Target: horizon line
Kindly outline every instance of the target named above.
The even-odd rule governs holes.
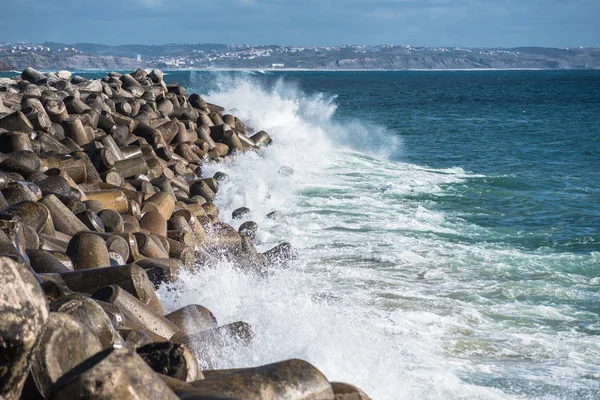
[[[528,48],[570,49],[577,48],[600,48],[600,44],[595,46],[571,45],[573,46],[544,46],[531,44],[529,45],[507,46],[479,46],[443,45],[422,45],[400,44],[383,43],[375,44],[362,44],[352,43],[329,45],[320,45],[306,44],[302,45],[290,44],[278,44],[274,43],[268,44],[253,44],[245,43],[241,44],[231,43],[203,42],[186,43],[182,42],[175,42],[155,44],[130,43],[118,44],[109,44],[94,42],[78,42],[72,43],[49,41],[39,42],[17,41],[0,41],[0,44],[61,44],[68,45],[98,45],[110,47],[131,46],[157,46],[186,45],[190,46],[197,45],[243,46],[257,46],[268,47],[272,46],[291,47],[309,47],[318,48],[337,47],[352,46],[371,47],[384,46],[401,47],[451,48],[476,49],[505,49]]]

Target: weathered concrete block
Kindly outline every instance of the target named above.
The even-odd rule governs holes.
[[[0,260],[0,274],[2,281],[0,288],[0,396],[8,400],[18,399],[30,368],[31,359],[36,343],[49,314],[46,298],[35,276],[25,266],[10,258],[2,256]]]
[[[196,304],[192,304],[183,307],[164,316],[177,326],[183,334],[191,335],[199,332],[217,328],[217,320],[213,313],[205,307]]]
[[[75,318],[82,323],[93,332],[100,342],[102,349],[108,348],[113,346],[117,347],[123,344],[122,339],[115,329],[108,315],[98,303],[89,297],[77,293],[66,296],[50,304],[51,311],[68,314]]]
[[[93,298],[118,306],[121,311],[126,318],[135,323],[145,327],[157,335],[169,339],[180,330],[175,325],[161,315],[157,314],[147,305],[123,289],[118,286],[112,285],[99,290],[94,294]]]
[[[370,400],[370,398],[367,394],[357,387],[346,383],[336,382],[330,382],[335,396],[335,400]]]
[[[101,237],[92,232],[79,232],[73,236],[73,237],[69,242],[66,252],[69,257],[72,261],[76,270],[106,267],[110,265],[107,246],[105,240]]]
[[[67,373],[54,384],[48,397],[49,400],[77,399],[102,400],[137,400],[141,399],[154,400],[178,400],[178,398],[168,387],[136,353],[127,349],[107,349],[90,358]]]
[[[167,342],[161,343],[151,343],[138,348],[136,351],[152,369],[156,372],[188,382],[192,382],[204,378],[199,368],[197,361],[187,347],[178,344]]]
[[[299,359],[292,359],[254,368],[218,371],[204,371],[205,379],[194,382],[192,385],[197,388],[212,390],[234,397],[249,400],[279,399],[302,400],[334,400],[335,398],[332,388],[325,376],[316,368],[307,362]]]
[[[40,337],[39,342],[35,350],[32,368],[32,375],[38,389],[42,395],[47,395],[52,384],[69,370],[98,352],[102,349],[100,341],[90,329],[76,318],[67,314],[58,312],[52,312],[49,317]]]

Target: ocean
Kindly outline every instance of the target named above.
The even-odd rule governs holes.
[[[299,250],[299,259],[266,277],[234,268],[225,262],[216,267],[182,275],[178,282],[162,287],[158,292],[168,312],[193,302],[210,308],[221,324],[242,320],[251,323],[256,335],[250,347],[220,353],[217,368],[254,366],[289,358],[302,358],[316,365],[330,380],[354,383],[376,399],[600,399],[600,71],[551,71],[259,72],[167,71],[166,82],[177,82],[237,116],[252,128],[269,132],[275,143],[260,153],[243,154],[225,163],[204,166],[204,177],[222,171],[230,177],[221,185],[216,203],[222,220],[237,228],[244,220],[232,220],[231,211],[244,205],[252,210],[248,218],[260,224],[256,244],[262,252],[285,240]],[[294,169],[292,175],[279,173],[282,166]],[[104,74],[80,73],[87,78]],[[276,219],[265,217],[278,210]]]

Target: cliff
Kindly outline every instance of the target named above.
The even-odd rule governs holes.
[[[196,69],[215,68],[250,69],[281,68],[350,70],[361,69],[390,70],[434,69],[600,69],[600,48],[549,48],[535,47],[474,49],[460,48],[398,46],[345,46],[323,47],[265,46],[244,46],[205,44],[134,45],[110,46],[87,44],[70,45],[47,43],[40,47],[43,51],[34,46],[32,50],[23,49],[22,45],[6,45],[0,49],[0,60],[16,69],[21,69],[31,65],[37,68],[46,70],[69,69],[125,70],[139,68]]]
[[[21,70],[33,65],[36,69],[48,70],[65,69],[72,70],[87,69],[110,70],[120,70],[135,69],[140,67],[144,67],[143,63],[130,58],[87,54],[63,54],[57,53],[41,54],[34,53],[30,54],[21,54],[4,56],[0,61],[0,71],[2,63],[11,65],[13,69]]]
[[[1,60],[0,61],[0,71],[9,71],[13,69],[10,65],[6,63]]]

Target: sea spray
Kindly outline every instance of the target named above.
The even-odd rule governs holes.
[[[389,309],[373,295],[385,287],[370,287],[374,271],[362,264],[370,257],[386,258],[386,251],[373,242],[353,243],[354,250],[346,247],[343,237],[355,230],[365,230],[363,214],[373,212],[370,229],[390,229],[391,222],[381,216],[382,200],[368,195],[371,190],[392,196],[402,172],[412,172],[400,183],[413,191],[440,191],[439,184],[461,181],[462,171],[430,171],[409,165],[396,166],[349,150],[355,131],[374,132],[382,128],[354,125],[351,131],[331,120],[336,109],[333,100],[320,95],[309,97],[280,81],[269,91],[247,78],[223,83],[220,91],[212,92],[206,99],[232,109],[249,126],[260,126],[273,136],[276,143],[259,154],[249,153],[238,156],[227,162],[207,166],[202,171],[207,177],[221,170],[228,175],[216,200],[222,219],[233,224],[241,222],[231,220],[231,211],[244,205],[252,210],[249,218],[259,223],[258,247],[264,250],[282,240],[287,240],[300,249],[300,259],[287,270],[277,270],[266,278],[238,270],[224,262],[216,268],[183,275],[175,285],[161,288],[161,299],[170,310],[192,303],[202,304],[221,317],[221,324],[243,319],[254,326],[256,336],[251,346],[220,355],[218,368],[259,365],[283,358],[300,357],[317,365],[330,379],[355,382],[375,398],[442,398],[461,397],[504,398],[498,391],[463,384],[455,372],[460,365],[445,358],[443,338],[448,329],[455,329],[456,323],[449,317],[416,310]],[[408,223],[420,230],[448,231],[439,227],[442,218],[422,207],[413,208],[389,216],[397,226]],[[423,258],[411,249],[397,254],[390,248],[389,257],[416,264]],[[292,176],[283,176],[277,172],[284,165],[295,170]],[[279,217],[275,220],[264,217],[271,211],[279,211]],[[362,209],[350,210],[363,202],[371,205]],[[341,207],[343,220],[334,214]],[[350,212],[357,213],[358,220],[354,222]],[[345,142],[339,139],[344,131],[347,135]],[[329,137],[329,132],[337,132],[337,138]]]
[[[375,398],[543,398],[552,399],[575,398],[594,399],[600,395],[598,360],[597,321],[600,263],[598,252],[563,253],[550,247],[529,246],[527,230],[511,224],[518,217],[528,222],[527,213],[541,206],[531,202],[532,183],[511,174],[490,175],[479,173],[493,159],[493,148],[485,146],[486,165],[472,172],[462,168],[467,153],[451,167],[435,168],[402,161],[403,139],[387,158],[378,155],[377,141],[365,141],[357,132],[379,132],[389,145],[396,133],[383,110],[355,107],[355,122],[339,121],[340,99],[331,94],[306,93],[276,77],[247,75],[230,81],[231,74],[212,89],[210,99],[236,111],[248,125],[268,129],[276,143],[259,154],[248,154],[205,168],[206,177],[221,169],[230,176],[216,200],[223,218],[236,226],[244,220],[231,220],[231,211],[243,205],[253,210],[249,218],[259,223],[258,248],[264,251],[284,239],[300,249],[300,259],[287,270],[277,271],[265,279],[224,266],[183,278],[177,300],[172,292],[165,297],[174,308],[192,301],[219,309],[225,324],[242,318],[255,325],[257,336],[251,351],[228,355],[221,360],[224,366],[256,365],[274,358],[302,356],[321,368],[331,379],[354,381]],[[439,154],[442,160],[464,136],[448,142],[447,135],[457,135],[451,125],[447,131],[428,136],[427,154]],[[355,84],[353,101],[360,105],[381,94],[381,86],[372,89]],[[410,120],[430,109],[419,104],[412,114],[398,114],[391,121]],[[285,164],[296,172],[288,177],[276,173]],[[278,210],[277,219],[265,218],[267,213]],[[415,122],[414,130],[433,129]],[[510,219],[503,222],[502,215],[518,214]],[[367,75],[373,84],[382,84]]]

